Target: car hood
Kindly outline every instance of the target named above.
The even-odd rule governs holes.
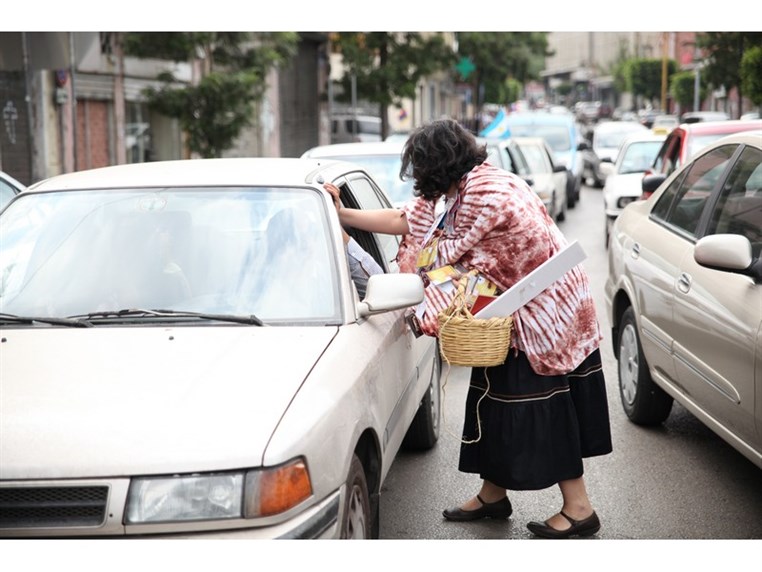
[[[4,330],[0,354],[0,479],[68,478],[192,472],[259,466],[265,448],[278,423],[313,366],[337,332],[336,327],[235,327],[208,325],[204,327],[101,327],[82,329],[40,328]]]

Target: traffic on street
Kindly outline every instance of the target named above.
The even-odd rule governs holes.
[[[611,567],[751,570],[762,552],[762,88],[762,35],[758,32],[120,32],[18,32],[0,32],[0,509],[0,551],[16,540],[145,540],[377,540],[373,543],[330,543],[355,568],[387,564],[374,554],[400,558],[397,567],[498,565],[531,553],[532,567],[543,571],[554,552],[589,547]],[[622,541],[659,541],[660,551],[647,549]],[[748,551],[756,556],[751,565],[734,566]],[[393,552],[404,541],[415,557]],[[506,542],[459,545],[453,540]],[[21,552],[45,553],[25,542]]]

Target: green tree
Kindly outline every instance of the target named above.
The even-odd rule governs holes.
[[[468,79],[476,95],[475,103],[478,110],[484,102],[506,103],[505,81],[512,78],[523,84],[529,80],[538,78],[546,57],[554,54],[548,50],[547,32],[458,32],[458,51],[461,56],[469,58],[476,68]]]
[[[754,104],[758,106],[762,105],[762,46],[755,46],[746,50],[741,60],[740,72],[741,84],[743,91],[746,95]]]
[[[455,61],[454,53],[446,44],[441,34],[428,35],[415,32],[342,32],[335,35],[335,42],[342,55],[344,74],[340,81],[343,89],[336,99],[348,102],[352,94],[351,83],[354,76],[357,97],[378,104],[380,117],[382,121],[382,138],[389,134],[387,110],[390,105],[401,107],[402,100],[406,98],[415,99],[418,81],[423,77],[452,66]]]
[[[692,108],[695,100],[695,71],[681,71],[675,73],[670,79],[670,93],[674,101],[680,104],[681,109]],[[707,89],[705,79],[700,76],[699,95],[699,101],[702,101],[706,96]]]
[[[663,60],[660,58],[647,59],[639,58],[629,60],[625,63],[624,72],[626,79],[627,89],[635,96],[641,96],[650,102],[656,99],[660,99],[662,90]],[[669,85],[669,78],[675,73],[677,66],[675,60],[667,60],[667,85]]]
[[[124,36],[125,54],[141,58],[158,58],[181,62],[201,59],[203,63],[203,74],[196,85],[183,85],[170,73],[161,74],[162,87],[146,89],[149,107],[169,117],[177,118],[188,137],[188,145],[191,151],[199,153],[203,157],[218,157],[232,146],[243,128],[251,124],[254,103],[261,100],[266,90],[266,75],[271,68],[288,63],[296,53],[299,35],[290,32],[274,33],[212,32],[186,33],[130,32]]]
[[[743,99],[741,76],[741,63],[747,50],[757,47],[762,46],[762,32],[707,32],[696,35],[697,44],[704,52],[706,59],[706,65],[702,73],[706,75],[708,82],[715,87],[724,86],[728,93],[733,87],[737,88],[739,114],[743,113],[742,103]]]

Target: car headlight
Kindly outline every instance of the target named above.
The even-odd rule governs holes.
[[[128,524],[250,518],[273,515],[287,510],[309,497],[312,493],[309,475],[304,461],[299,459],[278,467],[212,474],[201,474],[134,478],[130,486],[124,520]]]

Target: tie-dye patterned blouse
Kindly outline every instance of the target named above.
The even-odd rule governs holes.
[[[436,267],[448,264],[458,264],[468,269],[476,269],[504,291],[566,246],[566,239],[547,213],[539,197],[520,177],[485,162],[466,174],[459,183],[457,203],[443,227],[437,246]],[[541,375],[563,374],[572,371],[598,346],[602,338],[587,276],[581,266],[576,266],[535,298],[515,312],[512,345],[525,352],[535,372]],[[410,231],[402,240],[397,259],[402,272],[417,272],[416,262],[427,234],[435,223],[435,203],[417,197],[403,207]],[[425,334],[436,336],[438,328],[437,314],[449,305],[451,295],[444,294],[437,286],[425,280],[425,311],[420,324]]]

